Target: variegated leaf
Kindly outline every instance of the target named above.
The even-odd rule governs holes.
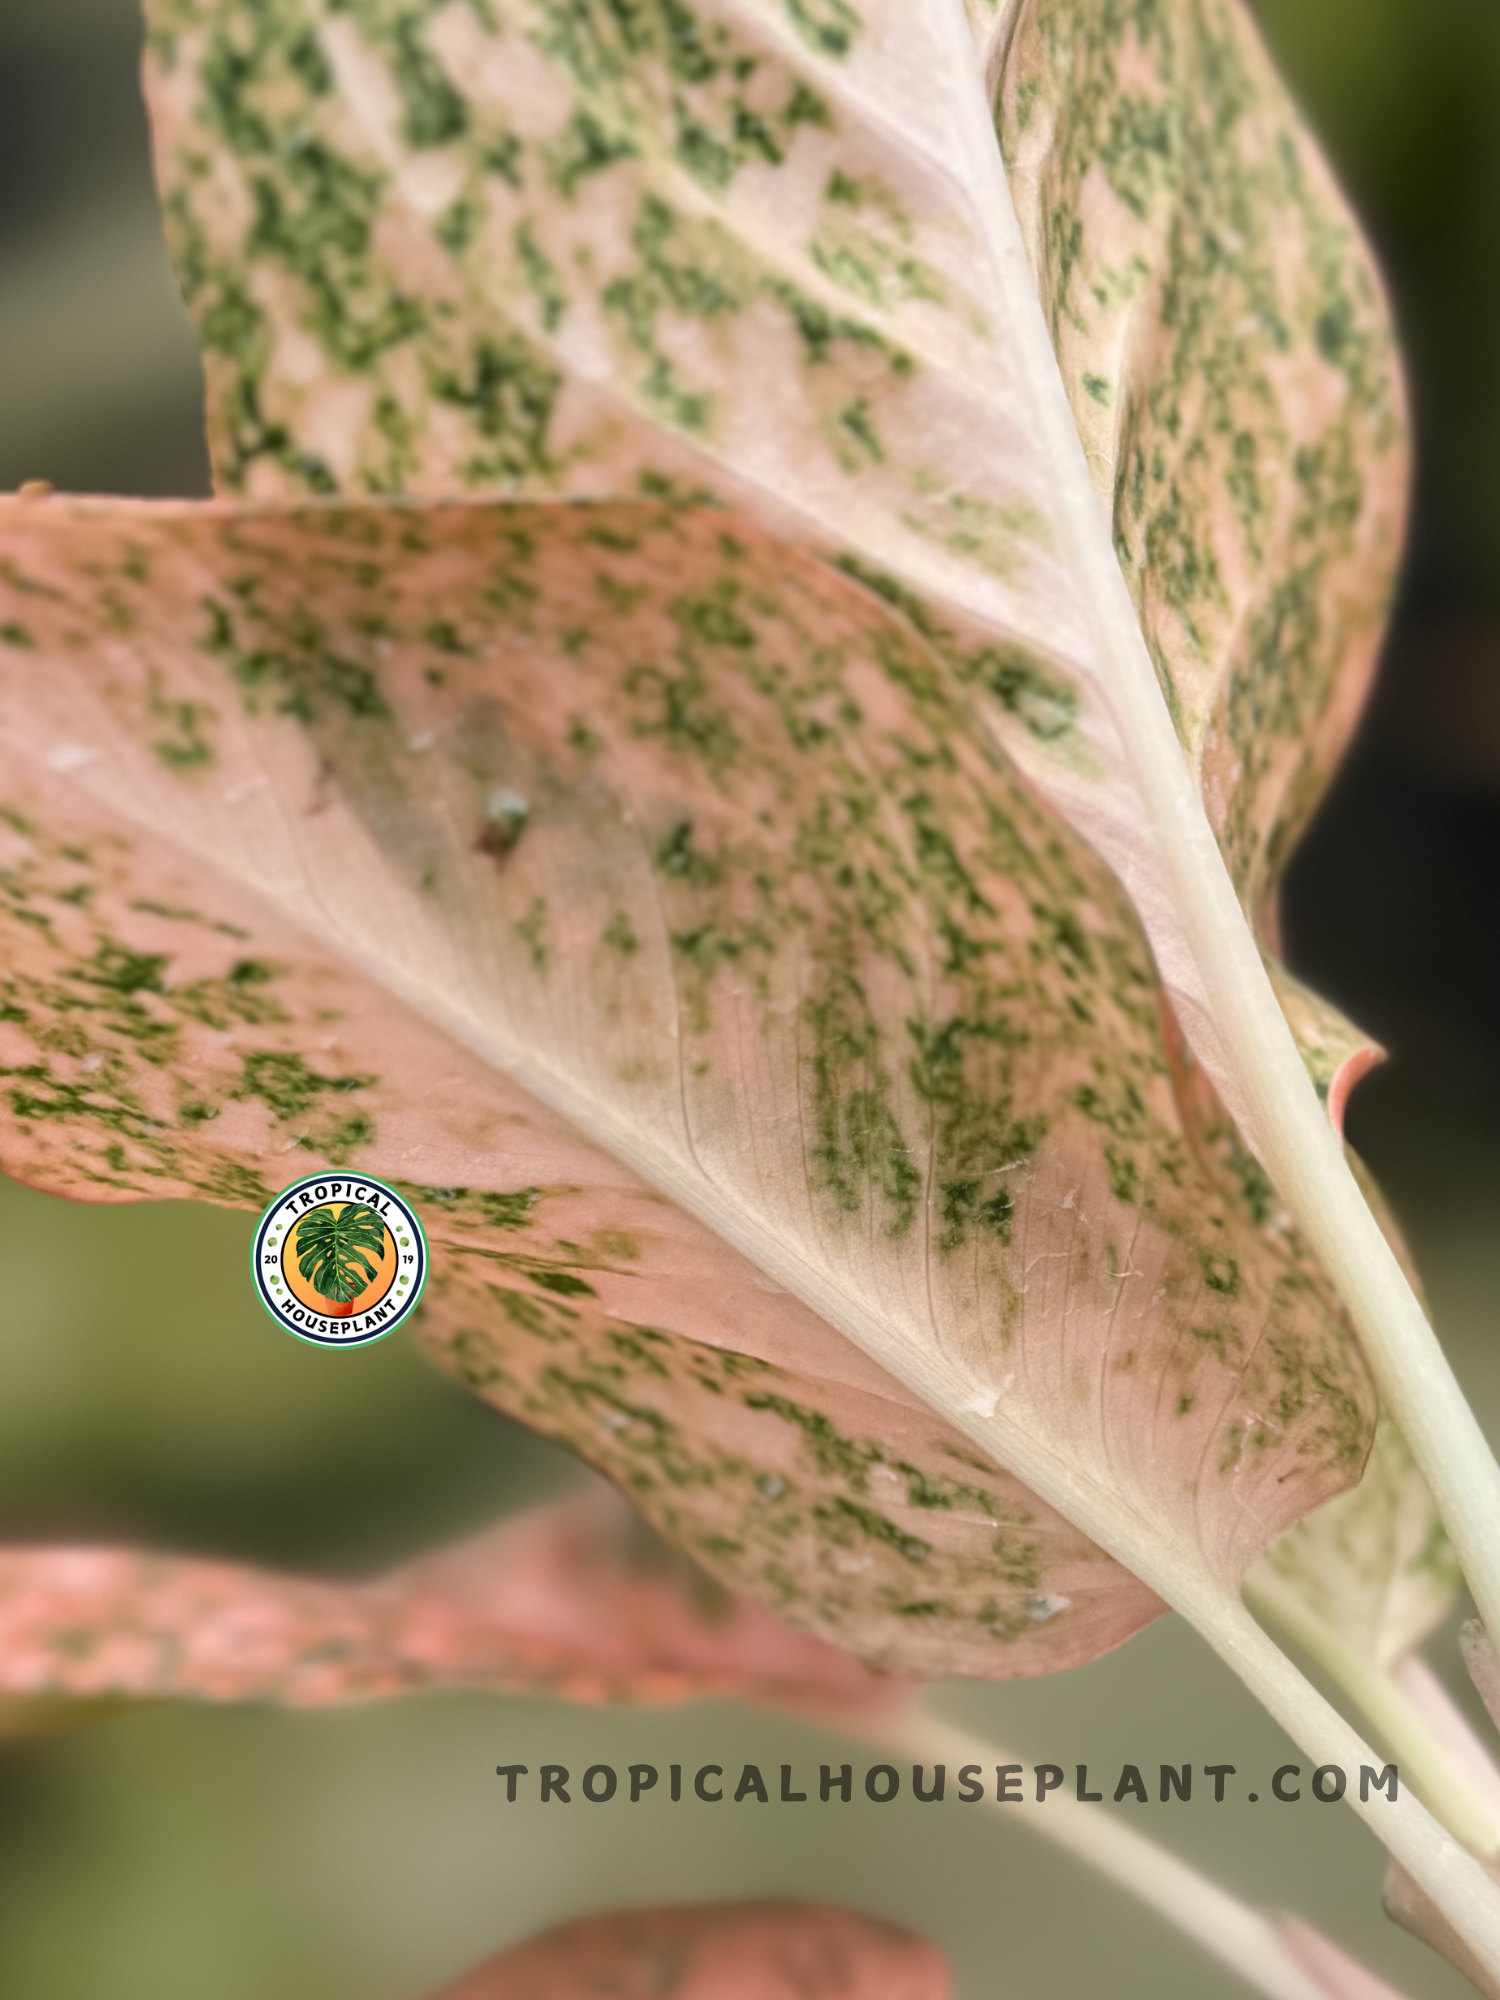
[[[256,514],[53,501],[11,503],[3,716],[10,813],[7,1162],[42,1185],[103,1195],[182,1191],[253,1202],[314,1158],[370,1165],[419,1184],[441,1253],[432,1342],[483,1393],[582,1448],[733,1587],[878,1659],[930,1672],[1031,1673],[1090,1656],[1152,1615],[1152,1595],[1087,1542],[1233,1580],[1270,1534],[1357,1473],[1368,1437],[1369,1390],[1330,1292],[1170,1026],[1141,933],[1109,873],[1040,809],[969,726],[965,691],[884,606],[718,511],[647,504]]]
[[[1402,396],[1379,284],[1327,170],[1308,140],[1243,8],[1225,0],[1142,9],[1024,0],[1003,14],[997,100],[1009,182],[1072,411],[1166,697],[1241,897],[1275,940],[1274,878],[1351,729],[1375,659],[1403,516]],[[1305,1023],[1309,1044],[1330,1039]]]
[[[875,0],[653,0],[622,13],[598,0],[282,0],[249,13],[218,0],[152,0],[151,90],[171,241],[210,370],[210,436],[228,491],[712,492],[851,568],[940,646],[971,685],[976,711],[1044,795],[1096,844],[1132,894],[1193,1045],[1264,1156],[1262,1093],[1243,1076],[1224,1004],[1247,980],[1214,961],[1223,900],[1209,867],[1183,879],[1184,801],[1148,712],[1164,697],[1239,893],[1260,920],[1285,853],[1346,734],[1368,675],[1399,536],[1404,473],[1398,384],[1377,280],[1238,0],[1177,0],[1144,13],[1074,0],[1011,0],[966,27],[960,0],[918,9]],[[1277,978],[1322,1090],[1369,1046]],[[1009,191],[993,149],[991,103],[1008,157]]]
[[[1392,1671],[1428,1637],[1451,1611],[1462,1588],[1462,1577],[1430,1493],[1400,1432],[1384,1417],[1360,1485],[1325,1504],[1274,1542],[1246,1578],[1253,1602],[1279,1610],[1297,1627],[1308,1621],[1381,1671]]]

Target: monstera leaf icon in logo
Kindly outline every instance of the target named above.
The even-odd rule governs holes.
[[[257,1292],[274,1319],[296,1337],[322,1345],[360,1345],[385,1336],[404,1320],[416,1306],[426,1279],[428,1258],[425,1234],[412,1206],[395,1190],[369,1177],[312,1176],[283,1191],[267,1208],[256,1231],[251,1263]]]
[[[374,1209],[360,1203],[348,1203],[341,1207],[324,1205],[308,1211],[295,1227],[295,1247],[299,1271],[328,1304],[330,1314],[348,1315],[354,1299],[378,1278],[378,1269],[368,1260],[371,1252],[379,1262],[386,1249],[386,1227]]]

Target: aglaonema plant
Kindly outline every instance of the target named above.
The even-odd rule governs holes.
[[[1319,1765],[1376,1761],[1243,1603],[1313,1647],[1402,1754],[1421,1797],[1359,1802],[1412,1888],[1489,1978],[1500,1974],[1500,1817],[1395,1666],[1465,1575],[1488,1628],[1500,1630],[1500,1476],[1340,1142],[1343,1100],[1376,1051],[1275,961],[1276,876],[1355,719],[1399,552],[1406,465],[1400,383],[1377,278],[1240,5],[808,0],[343,0],[150,0],[147,78],[169,242],[204,352],[219,501],[203,506],[20,496],[1,507],[5,1166],[41,1188],[102,1201],[185,1195],[257,1208],[309,1157],[405,1182],[432,1242],[424,1344],[471,1389],[582,1453],[712,1576],[789,1624],[908,1678],[1044,1674],[1096,1656],[1169,1607],[1187,1616]],[[1388,1618],[1413,1552],[1369,1522],[1422,1515],[1428,1598]],[[46,1663],[45,1622],[17,1693],[72,1685]]]

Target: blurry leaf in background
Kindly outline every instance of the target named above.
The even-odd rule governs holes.
[[[1422,1643],[1456,1607],[1464,1582],[1434,1503],[1402,1437],[1388,1418],[1383,1418],[1360,1484],[1314,1512],[1275,1541],[1246,1576],[1253,1601],[1281,1600],[1296,1614],[1381,1671],[1390,1669]]]
[[[904,1931],[849,1912],[798,1904],[747,1904],[635,1911],[587,1918],[516,1946],[430,1997],[435,2000],[592,2000],[615,1994],[622,2000],[810,2000],[948,2000],[952,1979],[940,1953]]]
[[[857,1661],[728,1596],[656,1539],[622,1499],[606,1488],[559,1506],[525,1513],[481,1537],[368,1582],[341,1585],[129,1550],[73,1548],[0,1551],[0,1697],[267,1702],[299,1707],[372,1700],[429,1689],[555,1694],[571,1700],[668,1702],[713,1695],[768,1702],[856,1724],[900,1707],[910,1688],[871,1674]]]
[[[0,1520],[7,1540],[138,1540],[246,1560],[349,1571],[383,1567],[579,1479],[577,1462],[447,1385],[404,1336],[353,1352],[325,1352],[279,1335],[259,1306],[246,1274],[252,1219],[201,1205],[86,1209],[0,1180],[0,1228],[6,1287],[4,1337],[0,1341]]]

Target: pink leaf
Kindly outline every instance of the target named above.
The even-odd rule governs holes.
[[[630,2000],[949,2000],[952,1977],[938,1950],[909,1933],[871,1918],[828,1907],[785,1902],[617,1912],[560,1926],[492,1958],[432,1996],[431,2000]]]
[[[897,1705],[907,1685],[872,1674],[855,1659],[726,1594],[646,1536],[624,1502],[604,1491],[525,1515],[473,1541],[370,1582],[339,1583],[284,1576],[230,1564],[108,1549],[13,1550],[0,1555],[0,1695],[268,1701],[299,1707],[380,1698],[434,1687],[556,1694],[579,1700],[675,1701],[697,1695],[735,1696],[843,1716]]]
[[[1155,1616],[1161,1602],[1084,1529],[1145,1535],[1140,1550],[1234,1582],[1270,1536],[1358,1475],[1374,1398],[1339,1304],[1188,1055],[1140,931],[1107,871],[977,740],[967,693],[873,597],[717,511],[642,504],[246,511],[47,500],[1,509],[17,578],[0,589],[24,645],[2,664],[8,840],[26,905],[0,909],[20,1019],[0,1024],[5,1162],[50,1188],[98,1197],[189,1192],[256,1206],[311,1158],[408,1181],[434,1237],[430,1344],[480,1394],[587,1455],[728,1586],[866,1656],[917,1674],[1028,1675],[1090,1659]],[[673,722],[680,668],[707,751]]]

